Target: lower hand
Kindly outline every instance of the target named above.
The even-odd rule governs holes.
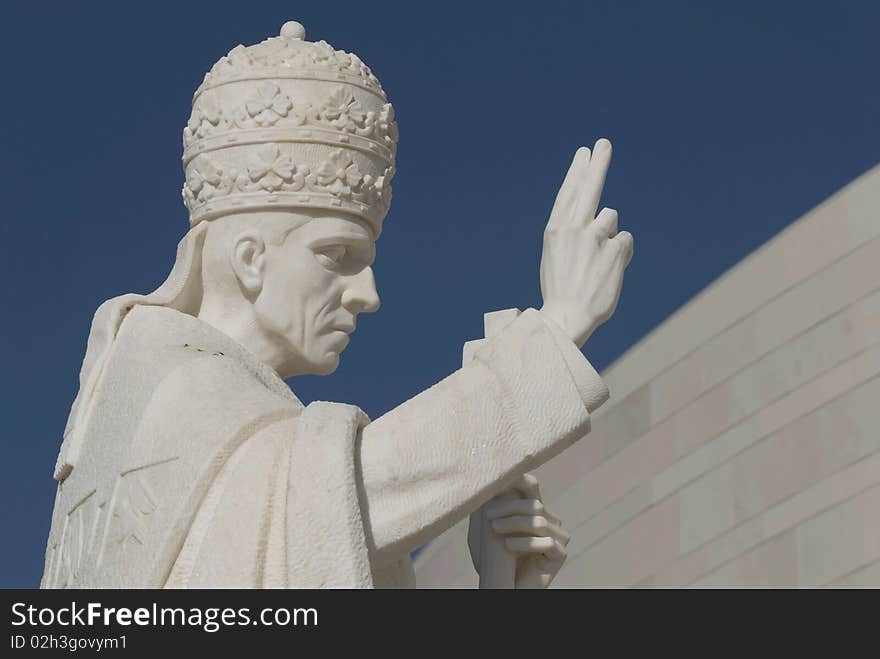
[[[567,557],[566,547],[571,537],[562,527],[560,520],[546,510],[540,496],[538,481],[534,476],[525,473],[506,494],[514,493],[516,498],[500,496],[492,500],[484,506],[485,519],[492,524],[493,531],[504,540],[505,547],[517,557],[515,588],[546,588],[553,580]],[[475,569],[479,572],[481,524],[483,516],[479,511],[472,515],[468,535],[468,544]]]

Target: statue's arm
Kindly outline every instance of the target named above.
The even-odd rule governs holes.
[[[625,271],[633,255],[632,235],[618,229],[618,213],[609,207],[597,212],[611,157],[611,142],[601,139],[592,151],[584,146],[577,151],[555,201],[544,235],[540,272],[543,305],[540,311],[529,310],[478,349],[472,362],[448,378],[364,428],[360,450],[364,511],[368,542],[376,559],[391,559],[424,544],[508,486],[523,473],[548,460],[588,432],[590,412],[608,397],[604,384],[579,351],[594,330],[611,317],[617,305]]]
[[[434,386],[367,425],[363,431],[359,452],[362,481],[362,501],[367,537],[374,560],[392,559],[412,550],[448,529],[523,473],[550,459],[588,432],[590,413],[607,399],[609,390],[569,337],[539,311],[527,310],[501,333],[481,346],[472,362]]]

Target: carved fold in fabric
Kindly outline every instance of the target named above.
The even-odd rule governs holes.
[[[559,349],[575,385],[587,409],[591,414],[607,401],[611,395],[607,386],[598,373],[580,350],[558,325],[545,315],[541,313],[541,319],[550,330],[556,344]]]
[[[366,587],[380,585],[387,567],[396,562],[410,575],[408,552],[458,522],[512,479],[586,434],[590,416],[575,380],[598,378],[584,357],[568,366],[549,328],[531,309],[483,346],[472,363],[371,423],[355,407],[327,403],[313,404],[306,411],[281,378],[243,347],[201,321],[171,308],[136,306],[125,318],[106,368],[79,465],[60,489],[47,548],[43,587],[233,587]],[[575,364],[580,371],[575,378],[568,371]]]
[[[474,359],[459,370],[365,426],[361,448],[361,463],[369,507],[367,540],[376,556],[376,563],[382,566],[439,535],[505,488],[513,480],[566,448],[589,432],[593,393],[584,398],[581,392],[607,391],[599,376],[569,339],[571,364],[561,350],[551,330],[536,310],[529,309],[477,349]]]

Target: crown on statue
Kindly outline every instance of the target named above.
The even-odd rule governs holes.
[[[305,42],[305,30],[298,22],[287,22],[279,35],[252,46],[237,46],[214,65],[194,95],[192,115],[183,133],[184,201],[190,213],[190,226],[233,212],[261,209],[318,209],[344,211],[366,220],[378,236],[390,203],[395,154],[398,137],[393,109],[377,79],[356,55],[338,51],[324,41]]]

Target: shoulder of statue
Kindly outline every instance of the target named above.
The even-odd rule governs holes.
[[[141,306],[132,310],[120,331],[119,344],[121,350],[136,351],[141,362],[145,357],[153,367],[160,370],[158,386],[163,389],[172,389],[185,400],[194,396],[204,400],[224,400],[230,397],[263,400],[269,405],[282,401],[301,410],[303,406],[290,389],[271,368],[261,362],[245,348],[229,337],[194,317],[169,308]]]
[[[355,405],[349,404],[326,401],[315,401],[307,405],[303,413],[303,419],[320,419],[331,421],[343,422],[358,427],[362,427],[370,423],[368,415]]]

